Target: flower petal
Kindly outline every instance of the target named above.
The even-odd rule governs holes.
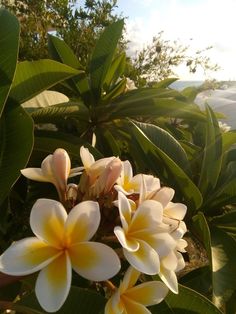
[[[161,279],[166,285],[173,293],[178,294],[178,283],[177,279],[176,274],[174,271],[165,269],[164,267],[161,267],[161,272],[160,270],[159,276]]]
[[[88,148],[83,147],[85,146],[81,146],[80,150],[80,154],[81,160],[83,164],[85,169],[89,168],[95,161],[94,157],[93,156],[89,151]]]
[[[48,199],[38,199],[34,205],[31,212],[30,219],[30,223],[32,230],[36,236],[40,239],[45,241],[51,245],[60,248],[64,237],[64,225],[67,218],[67,214],[62,204],[57,201]]]
[[[31,237],[20,240],[14,243],[0,256],[0,271],[7,274],[12,275],[27,275],[35,272],[41,269],[46,266],[52,261],[59,255],[62,254],[58,250],[49,246],[45,243],[35,237]]]
[[[83,242],[72,246],[68,249],[73,269],[80,275],[85,278],[94,281],[101,281],[106,280],[112,277],[119,271],[121,266],[120,261],[117,255],[114,250],[107,246],[101,243],[93,242]]]
[[[122,293],[126,290],[134,286],[136,283],[140,275],[140,272],[131,266],[127,269],[127,270],[122,281],[121,282],[119,289],[121,292]]]
[[[104,314],[118,314],[123,313],[124,309],[123,303],[121,302],[120,297],[119,290],[116,290],[114,294],[111,297],[106,304],[105,309],[105,310]]]
[[[154,192],[150,193],[149,197],[154,200],[159,201],[162,205],[164,209],[172,199],[173,198],[175,193],[174,189],[168,187],[164,187]]]
[[[151,313],[146,307],[141,304],[137,303],[123,295],[122,298],[123,304],[124,302],[125,312],[123,313],[132,314],[130,313],[135,314],[151,314]]]
[[[124,255],[125,257],[132,266],[141,272],[145,273],[146,274],[153,275],[159,273],[160,267],[159,257],[155,250],[151,247],[145,242],[143,241],[139,241],[140,246],[138,250],[134,252],[130,252],[125,249],[123,249]]]
[[[164,215],[165,215],[171,218],[179,220],[183,220],[183,219],[185,215],[187,210],[187,206],[181,203],[174,203],[170,202],[164,209]]]
[[[165,267],[166,269],[175,271],[177,267],[178,263],[178,260],[176,255],[175,252],[171,251],[170,252],[167,256],[166,256],[161,259],[161,265]]]
[[[48,177],[44,175],[41,168],[26,168],[21,170],[22,175],[23,175],[27,178],[35,181],[44,182],[51,182],[51,177]]]
[[[143,304],[145,306],[149,306],[157,304],[161,302],[166,296],[168,292],[168,289],[165,284],[159,281],[149,281],[151,282],[146,282],[138,285],[126,291],[125,294],[129,299],[131,299],[136,302],[139,303]]]
[[[43,309],[49,312],[54,312],[60,309],[67,297],[70,289],[71,283],[72,272],[70,260],[67,254],[61,254],[61,255],[40,272],[37,279],[35,288],[35,292],[39,302]]]
[[[120,192],[118,192],[118,205],[120,217],[121,223],[124,230],[127,231],[129,225],[131,221],[131,205],[128,200],[127,197]]]
[[[56,181],[57,185],[57,187],[63,191],[67,190],[66,189],[67,180],[70,173],[71,165],[70,158],[68,154],[64,149],[59,148],[57,149],[56,149],[54,153],[53,153],[51,165],[52,167],[53,175]]]
[[[116,226],[114,229],[114,232],[117,238],[122,246],[122,247],[131,252],[137,251],[139,248],[139,244],[137,240],[130,238],[127,237],[124,231],[120,226]]]
[[[138,207],[132,219],[132,221],[129,227],[129,233],[135,232],[144,229],[148,229],[152,231],[157,229],[157,225],[162,222],[163,213],[163,209],[161,204],[159,202],[151,200],[146,200]]]
[[[98,203],[93,201],[84,201],[74,207],[70,212],[67,219],[65,226],[65,231],[67,239],[70,244],[75,244],[79,242],[87,241],[94,235],[97,230],[100,223],[100,212]]]

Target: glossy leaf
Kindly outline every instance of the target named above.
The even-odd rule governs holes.
[[[108,71],[104,80],[104,89],[107,91],[111,84],[115,84],[119,78],[121,78],[125,69],[126,56],[125,53],[123,53],[114,58],[114,59]]]
[[[228,233],[231,233],[236,235],[236,210],[231,210],[219,216],[213,217],[213,220],[212,218],[211,223],[215,225],[219,228]]]
[[[26,101],[35,96],[41,92],[57,84],[62,81],[80,73],[81,72],[68,66],[55,61],[45,59],[47,60],[30,61],[32,62],[27,61],[21,62],[17,65],[17,69],[11,91],[9,97],[17,103],[20,104]]]
[[[0,7],[0,68],[0,118],[10,90],[10,89],[14,76],[17,62],[19,42],[19,32],[20,30],[19,23],[16,17],[6,10]]]
[[[212,251],[212,266],[213,274],[212,272],[213,284],[213,300],[216,305],[220,307],[225,304],[236,290],[236,256],[234,253],[236,250],[236,241],[230,236],[225,232],[214,226],[210,226],[211,235]]]
[[[173,83],[179,79],[177,78],[167,78],[165,79],[160,81],[156,83],[155,83],[153,87],[158,88],[166,88],[168,87]]]
[[[8,194],[10,189],[20,175],[20,169],[25,167],[30,156],[33,144],[33,124],[32,120],[28,115],[21,107],[11,106],[7,104],[5,108],[4,113],[0,121],[0,153],[1,151],[0,160],[0,177],[5,179],[0,181],[0,203],[2,203],[5,198]]]
[[[142,161],[146,168],[150,170],[159,177],[161,174],[165,179],[165,183],[174,188],[177,188],[185,198],[185,202],[189,205],[189,210],[193,211],[200,207],[202,200],[201,194],[198,189],[189,177],[163,150],[158,147],[136,126],[132,123],[130,123],[129,128],[129,133],[130,133],[135,146],[139,148],[139,157]],[[134,155],[134,161],[137,157],[137,151],[133,151]],[[163,165],[165,169],[161,170],[161,165]]]
[[[220,173],[222,161],[222,140],[221,133],[219,127],[218,122],[212,110],[209,106],[206,106],[207,118],[206,130],[205,137],[205,145],[203,153],[203,157],[201,169],[199,182],[198,186],[203,195],[209,194],[215,187]]]
[[[124,22],[123,20],[120,20],[107,27],[98,40],[91,58],[90,66],[89,70],[91,79],[91,88],[95,96],[95,99],[98,100],[100,99],[102,87],[116,50],[117,45],[122,33]]]
[[[215,307],[207,298],[193,290],[189,288],[179,285],[179,294],[175,294],[170,292],[162,303],[158,305],[154,306],[150,308],[153,314],[160,314],[158,313],[165,314],[201,314],[205,313],[210,314],[222,314],[222,312]]]

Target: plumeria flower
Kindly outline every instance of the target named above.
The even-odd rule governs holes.
[[[145,307],[160,303],[166,296],[168,292],[168,288],[160,281],[155,281],[145,282],[138,285],[134,287],[140,275],[140,273],[132,267],[129,267],[124,276],[123,280],[120,284],[119,288],[115,292],[108,301],[105,307],[105,314],[137,314],[145,314],[152,313]]]
[[[118,203],[121,225],[114,228],[114,232],[116,236],[123,248],[123,252],[125,257],[132,266],[141,272],[151,275],[159,273],[160,269],[159,253],[163,256],[168,255],[170,251],[176,247],[176,241],[168,234],[169,227],[162,223],[163,211],[161,203],[151,200],[144,201],[136,210],[133,215],[130,203],[126,196],[122,193],[118,191]]]
[[[133,177],[133,172],[132,167],[129,161],[127,160],[122,163],[122,165],[123,165],[121,174],[117,181],[115,182],[118,183],[114,186],[116,190],[128,195],[135,193],[140,193],[142,182],[144,179],[146,187],[149,192],[160,188],[160,179],[156,178],[151,175],[138,174],[134,176]]]
[[[44,199],[39,199],[35,204],[32,209],[30,217],[30,225],[35,236],[23,239],[12,244],[0,257],[0,271],[6,274],[18,276],[31,274],[40,270],[36,283],[35,291],[39,302],[43,309],[49,312],[57,311],[64,303],[68,295],[71,285],[72,269],[81,276],[89,280],[96,281],[101,281],[106,280],[114,276],[120,269],[120,262],[116,253],[109,247],[101,243],[93,242],[89,242],[97,230],[100,222],[100,212],[98,203],[91,201],[85,201],[75,206],[68,215],[62,204],[54,200]]]
[[[30,168],[22,169],[21,172],[23,175],[29,179],[42,182],[49,182],[53,184],[56,188],[60,198],[60,200],[64,201],[65,193],[67,189],[67,183],[68,177],[74,176],[80,174],[83,167],[79,167],[77,168],[71,169],[71,162],[68,154],[63,148],[57,148],[54,153],[49,155],[42,161],[41,168]]]
[[[81,159],[83,163],[85,170],[81,177],[79,188],[82,193],[85,193],[85,198],[98,197],[102,193],[106,194],[111,190],[120,174],[122,169],[122,163],[120,159],[115,157],[103,158],[95,161],[93,156],[88,149],[82,146],[80,150]]]

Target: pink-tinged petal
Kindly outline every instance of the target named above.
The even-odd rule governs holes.
[[[175,191],[171,188],[167,187],[163,187],[163,188],[157,190],[151,193],[150,193],[149,197],[154,200],[159,201],[162,205],[165,211],[165,208],[172,199],[174,197]]]
[[[122,247],[131,252],[135,252],[136,251],[139,249],[139,245],[138,241],[132,238],[130,238],[126,235],[124,231],[120,226],[116,226],[114,229],[114,232],[117,238],[122,246]]]
[[[72,168],[70,171],[69,178],[82,174],[82,172],[84,169],[84,167],[75,167],[77,168]]]
[[[146,282],[138,285],[130,289],[125,292],[125,296],[132,300],[145,306],[149,306],[153,305],[158,304],[165,298],[168,292],[168,289],[165,284],[159,281],[149,281],[151,282]]]
[[[0,271],[7,274],[12,275],[26,275],[31,274],[41,269],[46,266],[61,254],[61,252],[54,248],[49,246],[35,237],[23,239],[14,243],[0,256]]]
[[[72,264],[73,269],[80,275],[85,278],[94,281],[101,281],[106,280],[112,277],[119,271],[121,266],[120,261],[117,255],[114,250],[107,246],[101,243],[93,242],[83,242],[70,247],[68,250]]]
[[[181,203],[174,203],[170,202],[164,209],[164,215],[165,215],[171,218],[179,220],[183,220],[183,219],[185,215],[187,210],[187,206]]]
[[[142,203],[138,208],[135,213],[132,219],[132,221],[129,227],[129,233],[131,233],[144,229],[148,229],[151,231],[156,230],[158,224],[162,222],[163,213],[163,209],[161,204],[158,202],[151,200],[147,200]]]
[[[111,297],[106,304],[105,309],[105,310],[104,314],[119,314],[123,313],[124,309],[124,307],[122,301],[121,302],[120,297],[119,290],[116,290],[114,294]]]
[[[90,167],[95,161],[94,157],[93,156],[89,151],[88,149],[83,146],[81,146],[80,150],[80,154],[81,160],[83,164],[85,169],[90,168]]]
[[[35,181],[44,182],[51,182],[51,177],[48,177],[43,174],[41,168],[26,168],[21,170],[22,175],[23,175],[27,178]]]
[[[38,199],[34,205],[31,211],[30,218],[30,224],[31,228],[34,233],[38,238],[47,242],[48,244],[61,249],[62,242],[64,237],[64,228],[65,222],[67,218],[67,214],[66,211],[61,203],[57,201],[48,199]]]
[[[175,253],[176,252],[170,251],[170,253],[166,256],[162,258],[161,259],[161,265],[165,267],[165,269],[170,270],[171,270],[175,271],[177,267],[178,262],[177,257]]]
[[[41,166],[42,172],[45,177],[51,178],[51,181],[50,182],[54,183],[55,181],[53,180],[55,180],[52,168],[52,157],[53,155],[51,154],[49,155],[42,161]]]
[[[125,310],[124,314],[125,313],[130,314],[151,314],[151,313],[145,306],[134,301],[128,298],[124,295],[121,296],[123,297],[121,297],[124,304]]]
[[[177,279],[176,274],[174,271],[168,270],[163,267],[161,267],[161,272],[160,270],[159,276],[161,279],[166,285],[173,293],[178,294],[178,283]]]
[[[57,186],[60,190],[65,191],[67,183],[67,180],[70,173],[71,165],[70,159],[68,153],[63,149],[59,148],[54,151],[52,158],[52,167],[53,175],[57,183]]]
[[[38,300],[43,309],[49,312],[54,312],[60,309],[60,308],[64,303],[69,293],[71,282],[72,272],[70,260],[67,254],[62,254],[46,267],[40,271],[36,282],[35,291]]]
[[[123,162],[123,167],[124,181],[125,181],[129,182],[133,177],[133,172],[131,164],[131,163],[127,160]]]
[[[76,244],[76,243],[90,240],[97,230],[99,226],[101,217],[100,216],[99,203],[92,201],[84,201],[75,206],[70,212],[67,219],[65,226],[65,231],[68,244]]]
[[[136,283],[140,275],[140,272],[131,266],[127,269],[127,270],[121,283],[119,289],[122,294],[125,290],[126,290],[134,286]]]
[[[122,226],[123,227],[126,232],[131,221],[131,206],[129,202],[129,201],[125,195],[120,192],[118,194],[118,205],[120,217],[121,222]]]
[[[140,246],[138,251],[134,252],[130,252],[124,249],[123,250],[124,255],[127,260],[130,264],[131,265],[139,271],[146,274],[153,275],[159,273],[160,267],[160,263],[158,255],[155,250],[151,247],[145,242],[143,241],[139,241]]]

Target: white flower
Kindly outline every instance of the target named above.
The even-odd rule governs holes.
[[[32,180],[43,182],[49,182],[53,184],[56,188],[61,200],[63,201],[65,197],[65,193],[67,189],[67,181],[68,177],[74,176],[80,174],[83,167],[71,169],[71,164],[69,156],[67,152],[61,148],[57,148],[54,153],[49,155],[42,161],[41,168],[30,168],[22,169],[21,172],[24,176]]]
[[[151,200],[144,201],[136,210],[133,215],[129,200],[126,197],[123,193],[119,192],[118,195],[118,204],[121,223],[122,226],[117,226],[113,229],[115,234],[123,248],[123,252],[125,257],[132,266],[141,272],[151,275],[159,273],[160,267],[159,252],[163,256],[168,254],[176,245],[175,239],[169,235],[167,231],[169,227],[162,223],[163,211],[162,205],[158,202]]]
[[[140,272],[131,267],[129,267],[124,276],[123,280],[118,288],[108,301],[105,308],[105,314],[137,314],[135,313],[143,314],[147,314],[152,313],[145,307],[160,303],[166,296],[168,292],[168,288],[160,281],[153,281],[142,283],[136,286],[134,286],[140,276]]]
[[[0,257],[0,271],[10,275],[27,275],[35,272],[40,271],[36,282],[35,292],[40,304],[46,311],[51,312],[57,311],[64,303],[68,295],[71,284],[72,268],[80,275],[85,278],[94,281],[101,281],[106,280],[114,276],[120,270],[120,262],[118,257],[114,251],[109,247],[101,243],[93,242],[89,242],[97,230],[100,222],[100,212],[98,203],[91,201],[86,201],[81,203],[73,208],[68,215],[62,204],[54,200],[44,199],[39,199],[35,204],[32,209],[30,217],[30,223],[32,230],[36,237],[25,238],[12,244]]]

